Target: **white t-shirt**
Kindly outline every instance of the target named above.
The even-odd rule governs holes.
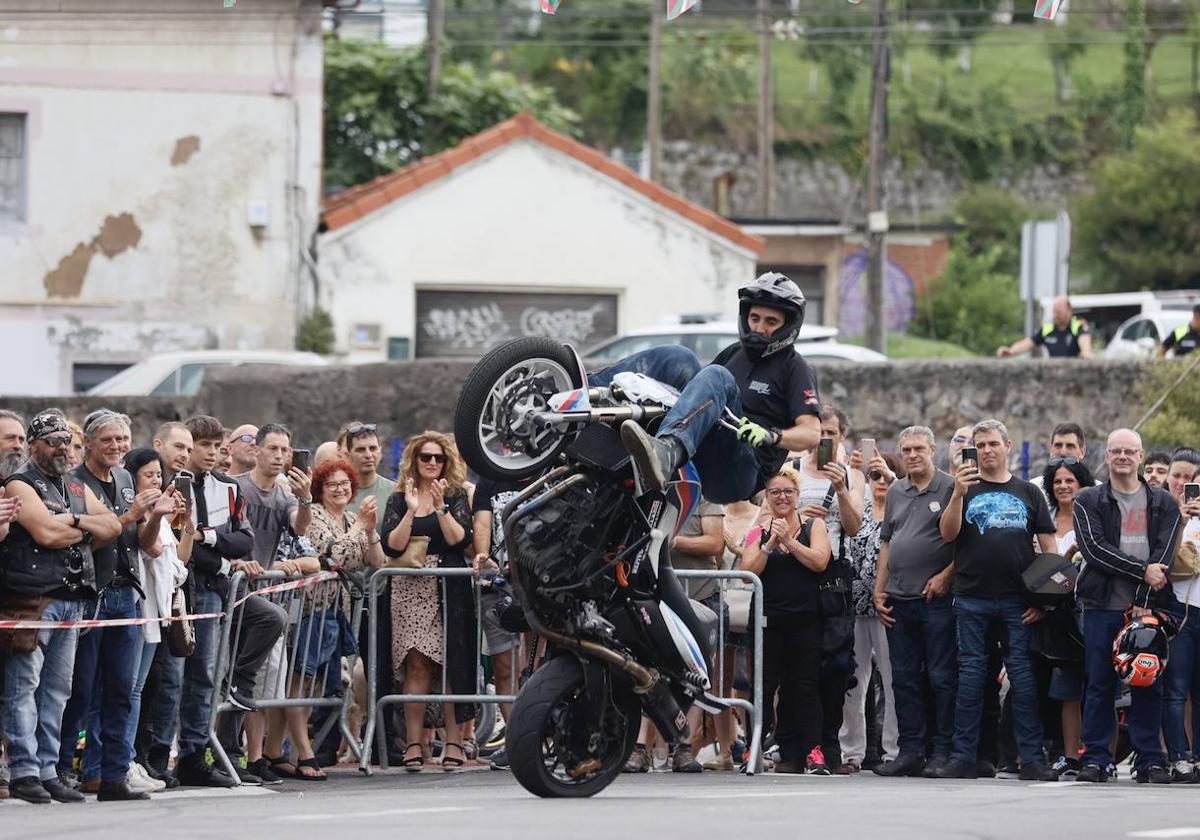
[[[183,584],[187,577],[187,568],[180,560],[178,554],[178,543],[171,529],[167,518],[162,518],[159,539],[163,551],[156,559],[139,550],[138,557],[140,565],[139,576],[146,598],[142,605],[144,618],[158,618],[169,617],[171,597],[175,589]],[[152,621],[142,625],[145,643],[152,644],[161,642],[161,622]]]
[[[1181,603],[1193,606],[1200,607],[1200,577],[1195,576],[1188,578],[1172,580],[1172,586],[1176,599]],[[1200,551],[1200,520],[1193,518],[1188,518],[1184,527],[1181,542],[1189,542]]]

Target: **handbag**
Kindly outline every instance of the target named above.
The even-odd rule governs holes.
[[[1035,605],[1052,605],[1057,604],[1070,597],[1074,591],[1079,569],[1070,559],[1058,554],[1044,553],[1036,556],[1034,560],[1021,574],[1028,600]]]
[[[9,594],[0,603],[0,620],[39,621],[53,599],[46,597]],[[38,630],[33,628],[26,629],[0,629],[0,656],[32,653],[37,647]]]
[[[430,540],[428,536],[412,536],[403,552],[398,557],[388,558],[387,566],[391,568],[402,568],[419,569],[424,567]]]
[[[196,634],[193,621],[179,618],[188,614],[186,600],[183,589],[179,587],[173,591],[170,610],[172,619],[167,630],[167,643],[169,653],[176,657],[185,658],[191,656],[195,652]]]
[[[1174,560],[1171,566],[1169,576],[1171,580],[1176,581],[1186,580],[1200,575],[1200,554],[1195,543],[1185,538],[1180,544]]]

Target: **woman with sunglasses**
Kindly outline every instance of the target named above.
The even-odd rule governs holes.
[[[1079,619],[1073,599],[1068,598],[1063,605],[1048,610],[1043,621],[1031,625],[1030,648],[1033,654],[1052,670],[1049,677],[1048,695],[1050,700],[1061,703],[1061,717],[1063,754],[1053,766],[1061,775],[1068,777],[1079,772],[1082,727],[1081,704],[1084,689],[1082,636]],[[1073,456],[1057,456],[1049,459],[1042,477],[1042,487],[1048,496],[1055,526],[1055,537],[1059,554],[1071,559],[1077,552],[1074,525],[1074,501],[1082,489],[1093,486],[1095,481],[1087,465]]]
[[[397,676],[403,671],[404,694],[429,694],[435,671],[442,669],[448,691],[457,694],[474,694],[478,656],[475,646],[477,631],[472,582],[467,578],[403,577],[393,582],[391,601],[393,668]],[[384,553],[393,558],[403,555],[414,536],[429,539],[423,563],[426,568],[469,568],[464,552],[471,542],[472,515],[465,486],[466,468],[450,436],[427,430],[409,440],[403,456],[397,488],[388,501],[382,532]],[[474,718],[473,704],[444,704],[446,738],[441,759],[442,770],[461,768],[466,758],[462,743],[462,724]],[[424,738],[425,703],[405,703],[406,745],[403,766],[412,772],[425,767]],[[443,651],[443,627],[447,644]]]
[[[830,544],[823,517],[802,517],[796,508],[802,480],[794,470],[784,469],[767,483],[764,513],[746,535],[741,568],[761,576],[766,624],[763,632],[764,704],[768,727],[775,708],[775,737],[782,759],[775,767],[776,772],[831,775],[820,753],[822,710],[818,685],[822,652],[823,624],[819,599],[819,578],[830,562]]]

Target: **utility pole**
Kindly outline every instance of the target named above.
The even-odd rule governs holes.
[[[758,85],[758,154],[759,216],[767,219],[771,214],[771,189],[773,177],[773,106],[771,91],[771,63],[770,52],[772,37],[769,16],[769,0],[756,0],[760,55]]]
[[[887,332],[885,282],[887,215],[884,208],[883,177],[886,159],[887,128],[887,96],[890,71],[890,49],[888,37],[887,0],[876,0],[877,6],[869,132],[869,151],[867,197],[868,264],[867,277],[866,346],[880,353],[885,353]]]
[[[444,19],[444,0],[429,0],[427,11],[428,94],[431,99],[437,95],[441,72]]]
[[[649,45],[649,75],[647,103],[647,143],[649,174],[650,181],[660,182],[662,133],[661,122],[661,42],[663,19],[662,0],[651,0],[650,40]]]

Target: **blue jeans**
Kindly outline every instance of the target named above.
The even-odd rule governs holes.
[[[1085,694],[1083,706],[1082,737],[1085,749],[1083,761],[1104,767],[1112,761],[1111,744],[1116,733],[1115,703],[1117,698],[1118,678],[1112,662],[1113,639],[1126,622],[1122,610],[1084,609],[1083,616]],[[1135,769],[1141,771],[1152,765],[1164,766],[1165,761],[1160,742],[1160,732],[1163,720],[1163,680],[1159,679],[1150,688],[1132,688],[1128,722],[1129,737],[1133,748],[1137,753]]]
[[[148,733],[148,753],[157,747],[165,764],[176,734],[181,697],[185,659],[171,654],[166,644],[160,644],[154,655],[158,663],[157,686],[145,714]]]
[[[142,631],[138,626],[91,628],[80,635],[77,646],[72,694],[64,712],[62,724],[69,737],[60,747],[59,772],[64,773],[70,771],[76,732],[87,730],[87,741],[81,778],[88,781],[98,776],[105,782],[125,781],[133,746],[124,737],[130,716],[132,694]],[[95,610],[96,618],[103,620],[141,617],[141,610],[133,587],[108,587],[102,590],[96,602],[87,602],[84,608],[85,617]]]
[[[933,691],[937,728],[933,741],[933,758],[948,758],[952,748],[957,683],[955,619],[950,597],[943,597],[927,602],[922,598],[907,600],[892,598],[888,601],[895,623],[887,632],[898,733],[899,757],[925,757],[926,714],[922,694],[922,671],[927,672]]]
[[[9,655],[5,667],[5,680],[2,713],[9,749],[9,764],[12,778],[37,777],[44,781],[54,779],[57,774],[63,712],[71,693],[78,630],[74,629],[38,630],[38,647],[30,653]],[[44,621],[68,621],[81,619],[81,605],[79,601],[53,600],[42,615]]]
[[[179,759],[197,756],[201,757],[208,744],[211,724],[211,704],[214,686],[214,672],[220,620],[210,619],[194,622],[196,639],[194,653],[182,661],[182,683],[179,713]],[[192,608],[195,614],[222,612],[224,606],[222,597],[218,592],[198,587],[193,595]],[[155,730],[155,743],[170,748],[173,732],[169,729]]]
[[[739,386],[727,368],[711,365],[702,368],[694,352],[682,347],[665,346],[636,353],[594,374],[589,374],[589,386],[607,386],[618,372],[637,372],[680,390],[680,397],[663,421],[657,433],[658,437],[672,436],[682,444],[699,473],[705,498],[714,503],[723,504],[747,499],[760,489],[759,464],[751,446],[737,440],[734,432],[718,424],[727,406],[739,418],[742,412]]]
[[[1182,627],[1170,644],[1169,660],[1164,677],[1162,712],[1163,716],[1162,729],[1169,761],[1196,759],[1200,752],[1195,746],[1200,734],[1200,608],[1192,607],[1198,613],[1192,616],[1188,608],[1185,618],[1185,605],[1176,601],[1169,610]],[[1186,702],[1190,694],[1192,698],[1192,744],[1189,749],[1185,727]]]
[[[1004,624],[1008,639],[1008,649],[1004,660],[1010,685],[1020,763],[1026,766],[1043,759],[1043,734],[1039,713],[1036,681],[1029,654],[1027,628],[1021,621],[1027,606],[1023,598],[1014,596],[993,599],[959,595],[954,597],[959,653],[959,683],[955,714],[955,730],[952,759],[972,763],[977,759],[984,690],[988,667],[986,640],[988,625],[992,619],[998,619]]]
[[[155,642],[146,642],[143,635],[140,663],[136,673],[131,700],[131,713],[127,733],[127,741],[132,747],[135,743],[141,710],[143,692],[159,643]]]

